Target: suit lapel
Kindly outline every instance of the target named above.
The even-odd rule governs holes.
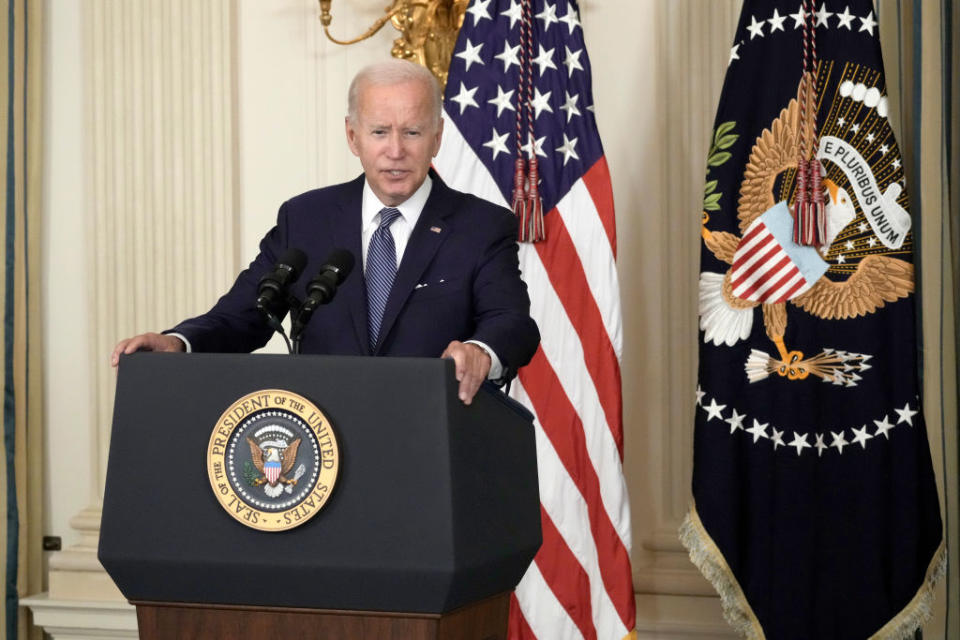
[[[410,237],[399,267],[385,308],[380,330],[380,336],[374,352],[378,352],[412,291],[439,248],[448,236],[450,231],[448,217],[454,210],[455,193],[445,186],[437,175],[431,170],[430,174],[433,184],[430,195]]]
[[[367,305],[365,280],[363,272],[361,237],[361,216],[364,179],[362,174],[359,178],[349,183],[337,204],[339,210],[333,218],[332,238],[334,242],[332,246],[345,248],[352,252],[356,259],[355,271],[360,271],[349,279],[338,291],[338,297],[342,297],[347,304],[359,347],[359,354],[370,355],[367,321]]]

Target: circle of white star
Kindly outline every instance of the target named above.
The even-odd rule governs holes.
[[[850,444],[846,439],[842,431],[838,433],[830,431],[833,441],[830,445],[832,447],[837,447],[838,453],[842,455],[843,451],[843,447]]]
[[[746,27],[750,33],[750,39],[752,40],[756,37],[764,37],[763,29],[764,21],[757,21],[755,16],[751,16],[751,24]]]
[[[797,451],[797,455],[800,456],[804,448],[810,448],[811,446],[807,441],[808,436],[806,433],[802,434],[796,433],[798,432],[793,432],[794,436],[793,440],[788,445],[792,447],[795,447]]]
[[[753,435],[753,442],[756,443],[760,437],[766,438],[770,437],[766,434],[766,430],[768,423],[761,424],[755,418],[753,421],[753,426],[745,431]]]
[[[829,23],[828,21],[829,17],[834,15],[834,13],[826,11],[826,7],[824,2],[821,6],[819,11],[815,13],[816,18],[816,22],[815,27],[819,27],[823,26],[829,29]]]
[[[831,448],[836,449],[839,455],[843,455],[845,447],[859,444],[862,450],[866,450],[871,440],[876,439],[881,442],[890,441],[890,434],[901,422],[910,427],[914,426],[913,418],[920,412],[912,408],[908,401],[902,409],[894,408],[898,418],[896,423],[892,423],[888,414],[883,415],[882,419],[871,420],[877,429],[872,433],[868,422],[858,427],[812,434],[808,432],[792,431],[792,439],[789,443],[783,438],[786,431],[771,427],[769,423],[762,423],[755,418],[751,418],[752,425],[749,429],[744,427],[744,422],[749,416],[745,413],[741,413],[734,407],[729,408],[730,417],[724,418],[723,412],[729,405],[721,404],[713,397],[708,405],[703,403],[706,394],[698,384],[696,392],[696,403],[706,414],[706,422],[717,419],[729,425],[729,433],[732,437],[738,430],[751,435],[753,444],[758,443],[761,438],[770,441],[775,451],[781,447],[794,448],[798,457],[802,456],[806,448],[815,449],[819,458]],[[832,442],[828,445],[824,439],[829,432]],[[852,432],[852,440],[847,438],[847,431]],[[809,440],[811,436],[815,439],[812,445]],[[842,350],[837,354],[846,354]],[[865,360],[871,356],[864,355]]]
[[[771,34],[777,30],[784,31],[783,23],[787,18],[789,16],[780,16],[777,9],[774,9],[773,16],[766,21],[771,24],[770,31]]]
[[[836,14],[839,21],[836,29],[845,28],[851,31],[852,27],[852,20],[856,17],[849,12],[849,6],[847,6],[842,14]]]

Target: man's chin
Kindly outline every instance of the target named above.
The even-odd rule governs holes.
[[[398,185],[397,183],[386,185],[381,190],[382,194],[380,198],[385,205],[389,206],[395,206],[400,204],[407,200],[416,190],[419,185],[412,185],[410,180]]]

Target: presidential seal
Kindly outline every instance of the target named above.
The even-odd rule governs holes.
[[[208,475],[213,491],[223,508],[235,519],[246,526],[263,531],[282,531],[304,524],[320,511],[329,498],[337,479],[339,464],[339,447],[329,421],[323,413],[307,399],[290,391],[272,389],[253,392],[235,401],[218,419],[210,439],[207,454]]]

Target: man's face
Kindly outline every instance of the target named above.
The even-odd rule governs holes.
[[[356,123],[346,118],[346,134],[351,151],[360,159],[368,183],[381,202],[388,206],[396,206],[408,199],[422,184],[427,174],[431,160],[439,150],[443,124],[435,121],[432,111],[432,102],[427,85],[419,82],[405,82],[389,86],[368,85],[362,88],[358,97]]]

